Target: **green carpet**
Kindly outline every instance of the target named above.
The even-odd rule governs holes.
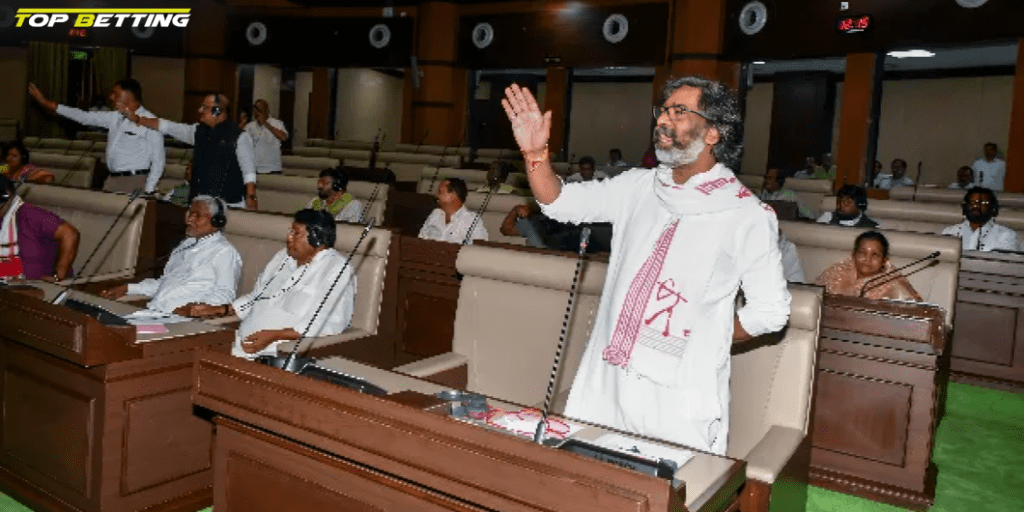
[[[1024,509],[1024,458],[1024,395],[1010,393],[951,383],[948,390],[947,411],[939,427],[933,457],[939,471],[938,476],[936,502],[930,512],[1004,512]],[[901,512],[903,509],[813,487],[809,491],[807,512]],[[31,512],[28,508],[0,493],[0,512]]]

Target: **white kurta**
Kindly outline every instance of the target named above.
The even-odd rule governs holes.
[[[877,188],[889,190],[903,186],[914,186],[914,181],[905,175],[898,179],[895,179],[891,173],[881,173],[876,178],[873,185]]]
[[[217,305],[227,304],[235,299],[238,281],[241,274],[242,260],[237,250],[219,231],[199,239],[187,238],[173,250],[160,279],[148,279],[128,285],[128,293],[146,295],[152,297],[147,307],[152,310],[171,312],[177,307],[193,302]]]
[[[1006,162],[998,158],[988,161],[983,158],[978,158],[972,165],[977,185],[988,188],[994,191],[1003,191],[1004,183],[1006,172]]]
[[[1024,251],[1024,244],[1014,230],[1008,227],[998,224],[991,220],[977,230],[972,230],[969,222],[966,220],[960,224],[947,227],[940,233],[943,235],[954,236],[962,238],[962,251],[990,251],[994,250],[1011,251]]]
[[[477,216],[463,206],[452,215],[450,222],[445,223],[445,212],[439,208],[433,210],[424,223],[418,236],[419,238],[461,244],[465,239]],[[483,219],[476,220],[470,243],[474,240],[488,240],[488,233],[483,224]]]
[[[280,172],[282,168],[281,141],[266,127],[253,120],[245,126],[245,130],[253,140],[254,148],[255,169],[257,173],[265,173]],[[266,123],[283,132],[288,133],[283,122],[275,118],[267,118]]]
[[[718,165],[681,186],[671,183],[671,168],[633,169],[609,180],[564,185],[557,201],[541,207],[547,216],[565,222],[612,222],[615,227],[607,275],[592,333],[564,410],[568,416],[723,454],[728,436],[730,357],[736,294],[742,283],[747,304],[737,313],[746,332],[757,335],[781,329],[788,319],[790,299],[780,261],[777,221],[773,211],[753,196],[724,165]],[[607,354],[631,327],[636,339],[627,362],[611,363]],[[664,255],[662,264],[647,266],[659,253]],[[643,292],[631,293],[638,282],[643,282]]]
[[[349,326],[353,312],[357,282],[351,267],[346,268],[344,274],[334,288],[319,314],[313,317],[338,274],[345,265],[346,257],[332,249],[321,250],[307,265],[299,267],[296,261],[288,255],[286,249],[281,249],[267,265],[258,278],[252,292],[235,300],[232,305],[236,313],[242,320],[236,334],[233,354],[239,357],[253,358],[259,355],[276,355],[276,342],[269,345],[260,352],[252,354],[245,353],[241,347],[241,341],[251,334],[262,330],[293,329],[301,334],[306,331],[307,337],[324,336],[341,333]]]

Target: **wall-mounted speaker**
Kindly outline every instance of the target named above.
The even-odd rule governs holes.
[[[268,28],[264,23],[257,21],[253,21],[247,26],[245,31],[246,39],[251,46],[258,46],[264,43],[268,36]]]
[[[763,29],[768,19],[768,11],[767,7],[763,2],[755,0],[747,3],[740,12],[739,19],[739,26],[742,32],[747,35],[755,35]]]
[[[605,19],[602,30],[604,39],[610,43],[615,44],[624,40],[628,34],[629,30],[629,23],[627,18],[621,14],[616,13],[610,15]]]
[[[369,31],[369,39],[371,46],[377,49],[383,49],[390,43],[391,37],[391,30],[386,24],[375,24]]]
[[[475,25],[471,35],[474,46],[479,49],[483,49],[489,46],[494,41],[494,30],[492,24],[485,22],[480,22]]]
[[[965,8],[976,8],[981,6],[989,0],[955,0],[958,5]]]

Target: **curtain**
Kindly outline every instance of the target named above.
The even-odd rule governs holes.
[[[126,49],[108,48],[100,47],[95,50],[93,54],[93,64],[95,85],[94,94],[99,94],[106,98],[115,82],[124,78],[128,77],[128,54]]]
[[[51,100],[61,104],[65,103],[67,99],[69,55],[69,48],[66,44],[42,42],[30,42],[29,51],[28,82],[33,83]],[[47,113],[33,101],[29,99],[26,111],[26,135],[57,138],[65,136],[57,121],[57,117]]]

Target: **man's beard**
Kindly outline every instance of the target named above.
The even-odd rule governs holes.
[[[979,210],[971,209],[965,215],[966,219],[971,223],[982,225],[986,224],[993,216],[989,213],[983,213]]]
[[[318,195],[320,199],[324,199],[325,200],[329,198],[330,196],[330,190],[318,189]]]
[[[839,210],[834,211],[834,216],[840,221],[850,221],[855,219],[861,215],[861,212],[852,213],[845,213]]]
[[[678,141],[675,136],[675,131],[670,128],[662,126],[656,126],[653,137],[656,157],[660,163],[673,168],[690,164],[696,161],[706,145],[703,140],[703,134],[690,133],[692,140],[685,146]],[[658,146],[661,134],[669,137],[673,142],[672,147],[668,149],[663,149]]]

